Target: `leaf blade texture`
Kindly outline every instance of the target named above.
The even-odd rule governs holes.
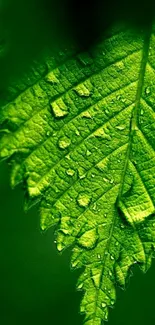
[[[124,288],[131,266],[138,262],[144,272],[149,268],[154,253],[155,243],[155,221],[154,212],[155,192],[154,188],[155,182],[154,174],[155,168],[155,138],[154,134],[155,122],[155,28],[151,26],[148,30],[137,33],[129,29],[116,29],[102,42],[88,53],[77,53],[72,50],[59,53],[58,56],[47,58],[45,63],[32,69],[30,75],[11,88],[9,100],[1,105],[0,119],[2,126],[3,135],[0,142],[0,155],[2,159],[12,157],[12,169],[11,182],[13,187],[22,181],[25,182],[29,197],[28,206],[39,201],[41,218],[41,226],[43,230],[57,224],[57,247],[59,251],[73,244],[72,267],[84,267],[84,271],[78,281],[78,288],[85,291],[81,305],[81,312],[85,314],[84,325],[100,325],[103,320],[107,320],[109,307],[113,307],[116,299],[116,283]]]

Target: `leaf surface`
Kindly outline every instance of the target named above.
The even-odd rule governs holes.
[[[84,267],[84,271],[78,281],[78,288],[85,291],[81,305],[81,312],[85,313],[84,325],[100,325],[103,320],[108,320],[108,309],[113,306],[116,298],[115,288],[117,283],[124,288],[130,268],[134,264],[138,262],[144,272],[149,268],[155,247],[155,219],[154,215],[155,191],[155,112],[155,27],[151,27],[140,33],[122,28],[113,30],[106,39],[88,53],[76,53],[71,49],[46,58],[45,63],[39,65],[35,65],[23,79],[10,88],[6,102],[1,102],[0,120],[1,124],[0,159],[12,158],[12,166],[11,183],[13,187],[23,181],[26,185],[28,196],[26,203],[27,208],[39,200],[41,219],[41,226],[43,230],[57,224],[57,247],[60,252],[67,246],[73,245],[72,267]]]

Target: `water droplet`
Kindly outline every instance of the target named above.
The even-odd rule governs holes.
[[[106,182],[110,181],[108,179],[103,177],[103,180]]]
[[[112,276],[112,272],[110,270],[109,272],[109,276]]]
[[[81,289],[83,287],[83,283],[81,283],[78,285],[78,289]]]
[[[121,98],[121,102],[124,103],[128,100],[125,98]]]
[[[91,249],[95,247],[98,237],[97,233],[95,228],[92,229],[87,231],[79,238],[78,243],[82,246],[87,249]]]
[[[108,320],[108,316],[107,312],[104,316],[104,319],[107,320]]]
[[[120,125],[116,126],[116,130],[117,129],[121,131],[125,129],[127,127],[124,125]]]
[[[110,182],[110,184],[113,184],[114,183],[114,179],[111,179]]]
[[[118,246],[119,244],[118,240],[115,244],[115,246]]]
[[[77,59],[78,59],[80,63],[84,66],[93,64],[93,59],[89,56],[88,55],[86,52],[81,53],[83,54],[78,55]]]
[[[77,200],[78,204],[82,207],[87,207],[89,205],[90,201],[90,196],[89,195],[84,193],[80,193]]]
[[[88,111],[86,111],[82,113],[81,117],[84,118],[88,118],[88,119],[93,117],[91,115]]]
[[[84,168],[80,167],[78,169],[78,174],[80,179],[82,179],[86,177],[86,172]]]
[[[92,155],[91,154],[91,153],[88,149],[86,152],[87,157],[88,156]]]
[[[118,95],[116,98],[116,100],[120,100],[121,99],[121,95]]]
[[[99,255],[98,253],[97,258],[100,259],[101,257],[100,253]]]
[[[80,308],[81,313],[84,313],[85,312],[85,308],[86,307],[82,306]]]
[[[110,256],[111,260],[114,260],[114,257],[112,255]]]
[[[111,138],[110,134],[107,134],[104,129],[101,128],[99,129],[95,132],[94,133],[95,138],[96,137],[100,137],[106,140],[111,140]]]
[[[76,128],[75,134],[78,136],[80,135],[80,133]]]
[[[64,247],[62,243],[61,242],[57,244],[57,247],[58,251],[62,252],[60,251],[62,251]]]
[[[59,139],[58,144],[61,149],[65,149],[69,146],[71,142],[69,138],[65,137],[63,137]]]
[[[121,228],[124,229],[126,227],[122,224],[121,223]]]
[[[104,308],[107,306],[106,303],[103,302],[101,305],[103,309]]]
[[[115,300],[112,299],[111,301],[111,305],[114,305],[115,301]]]
[[[90,176],[93,178],[96,176],[93,174]]]
[[[107,109],[105,109],[105,113],[108,115],[109,114],[109,110]]]
[[[50,136],[50,131],[47,131],[46,134],[48,136]]]
[[[71,264],[73,268],[77,266],[78,264],[78,260],[77,259],[73,261],[72,262]]]
[[[83,97],[89,97],[91,93],[90,92],[90,91],[85,85],[81,84],[82,85],[78,85],[75,89],[74,87],[74,90],[77,94],[78,96]]]
[[[116,63],[115,66],[118,72],[119,72],[124,69],[125,66],[123,61],[120,61]]]
[[[45,78],[46,81],[52,84],[58,84],[59,82],[59,81],[56,76],[55,76],[53,72],[50,72],[50,74],[49,72]]]
[[[68,110],[67,106],[66,106],[61,98],[60,99],[56,101],[51,103],[51,105],[52,111],[55,117],[58,118],[62,118],[69,114]]]
[[[107,218],[107,214],[104,214],[104,217]]]
[[[148,95],[152,92],[151,91],[150,87],[146,87],[145,90],[145,94]]]
[[[75,171],[71,169],[69,169],[66,171],[67,175],[72,176],[75,174]]]
[[[97,207],[96,202],[95,202],[92,208],[94,211],[98,208]]]

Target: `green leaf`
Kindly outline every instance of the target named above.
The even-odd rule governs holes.
[[[78,281],[78,288],[85,291],[81,305],[81,312],[85,313],[84,325],[100,325],[103,320],[108,320],[108,309],[113,306],[116,298],[116,283],[124,288],[131,266],[138,263],[144,272],[149,268],[155,247],[155,218],[154,213],[155,191],[155,112],[155,27],[152,26],[146,30],[139,32],[122,28],[113,29],[106,39],[88,53],[76,53],[72,50],[68,50],[47,58],[41,65],[37,65],[28,72],[27,76],[10,88],[7,101],[2,103],[0,119],[2,125],[0,147],[0,155],[2,159],[12,157],[12,166],[11,183],[13,187],[24,180],[29,197],[26,203],[26,208],[40,200],[41,227],[43,230],[57,224],[57,247],[60,252],[67,246],[73,245],[72,267],[83,267],[83,272]]]

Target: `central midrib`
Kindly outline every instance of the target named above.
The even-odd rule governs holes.
[[[144,81],[146,66],[148,59],[149,47],[150,43],[151,31],[151,27],[149,26],[147,30],[145,35],[142,53],[142,57],[140,69],[139,74],[137,89],[136,97],[135,101],[135,105],[133,109],[131,118],[130,123],[129,141],[128,144],[124,166],[120,183],[120,187],[117,199],[117,205],[118,207],[122,196],[124,188],[124,182],[129,161],[130,155],[132,149],[132,145],[133,137],[135,133],[135,131],[139,129],[139,121],[138,119],[140,111],[140,101],[142,93],[144,82]]]
[[[123,171],[121,179],[119,191],[118,196],[116,202],[117,207],[119,206],[119,202],[121,199],[124,187],[124,182],[126,173],[128,166],[129,159],[132,147],[132,144],[133,136],[135,132],[138,128],[138,119],[140,107],[140,101],[142,93],[144,82],[145,73],[148,56],[150,40],[151,32],[151,28],[148,28],[146,33],[145,35],[143,48],[142,53],[142,57],[140,69],[139,74],[137,89],[136,97],[135,101],[135,105],[133,109],[130,123],[130,127],[129,140],[127,149],[125,162]],[[108,247],[112,236],[116,217],[114,216],[112,225],[109,236],[108,238],[106,247]],[[101,289],[101,285],[103,276],[103,267],[102,269],[99,288],[98,288],[97,293],[98,295],[98,291]],[[94,315],[93,320],[94,321],[96,314],[97,303],[96,303]],[[104,256],[104,261],[103,265],[105,264],[106,256]]]

